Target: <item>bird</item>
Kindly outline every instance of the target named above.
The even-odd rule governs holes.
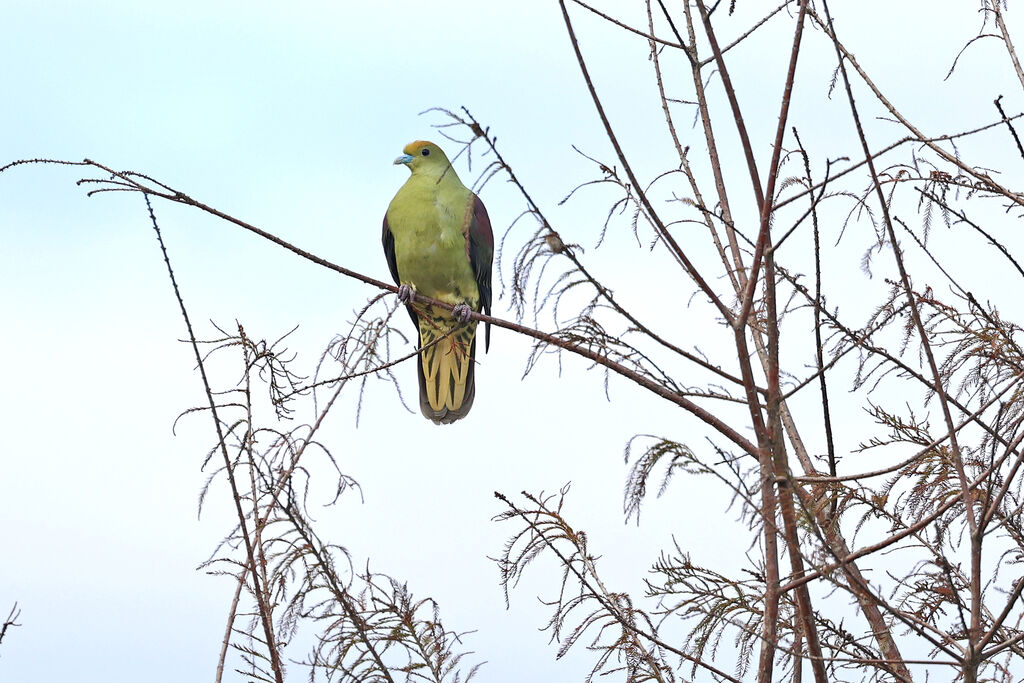
[[[471,320],[471,311],[490,314],[492,297],[491,277],[494,241],[488,213],[481,199],[462,183],[448,158],[439,146],[431,142],[419,140],[408,144],[393,164],[406,166],[411,173],[389,204],[383,221],[382,244],[392,278],[399,287],[398,296],[417,327],[419,356],[417,362],[420,408],[423,415],[437,424],[449,424],[467,416],[475,399],[475,361],[477,320]],[[417,295],[448,303],[455,308],[451,311],[415,300]],[[485,351],[489,349],[490,327],[489,322],[485,326]]]

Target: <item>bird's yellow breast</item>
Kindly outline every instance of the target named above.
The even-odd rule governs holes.
[[[478,308],[479,293],[468,255],[466,231],[471,217],[472,193],[457,180],[453,183],[413,174],[396,194],[387,211],[388,225],[394,237],[396,262],[400,281],[413,287],[417,293],[453,304],[467,303],[474,309]]]

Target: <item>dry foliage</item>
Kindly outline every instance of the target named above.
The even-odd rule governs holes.
[[[681,409],[689,435],[702,423],[706,440],[639,434],[626,446],[625,516],[638,522],[648,494],[673,496],[680,481],[707,481],[750,531],[731,542],[748,549],[749,566],[723,569],[672,544],[652,565],[644,596],[606,586],[585,533],[572,522],[567,488],[556,495],[497,495],[509,540],[498,560],[506,601],[529,565],[545,556],[559,565],[548,626],[561,654],[578,645],[594,652],[593,673],[634,681],[716,680],[1015,681],[1024,673],[1023,582],[1024,357],[1020,326],[1003,314],[1020,282],[983,281],[989,292],[961,284],[971,260],[948,255],[981,254],[994,272],[1024,274],[1011,242],[1024,208],[1024,194],[1001,169],[1024,160],[1016,126],[1021,114],[980,106],[972,129],[927,135],[875,84],[836,29],[826,0],[778,4],[639,1],[644,24],[577,0],[558,0],[571,46],[607,137],[609,157],[580,151],[596,174],[568,193],[567,203],[605,191],[608,218],[596,229],[554,223],[528,192],[530,169],[504,157],[490,130],[467,111],[434,110],[442,134],[486,160],[477,188],[493,178],[507,180],[520,192],[525,206],[501,239],[501,272],[517,321],[473,315],[535,340],[526,369],[579,357]],[[358,489],[316,436],[340,391],[383,375],[412,355],[395,356],[393,287],[316,256],[139,173],[119,172],[92,161],[25,160],[13,163],[76,163],[102,175],[82,180],[93,192],[128,191],[205,210],[336,272],[380,289],[328,349],[313,380],[293,375],[283,339],[270,344],[250,337],[242,327],[199,341],[179,297],[204,383],[215,432],[205,496],[228,490],[238,521],[207,566],[237,579],[218,681],[230,647],[238,651],[244,676],[283,682],[284,648],[302,624],[316,629],[316,646],[300,663],[311,680],[467,681],[479,670],[464,659],[461,635],[442,626],[437,605],[389,576],[354,568],[344,547],[319,538],[306,510],[307,461],[323,457],[337,470],[337,495]],[[643,172],[621,140],[591,75],[590,47],[575,22],[594,15],[649,48],[649,65],[673,158],[670,168]],[[708,356],[686,339],[673,339],[615,295],[617,273],[598,274],[575,236],[600,248],[608,230],[631,229],[639,246],[630,259],[666,253],[691,286],[673,311],[695,329],[711,330],[715,352]],[[784,72],[763,74],[782,95],[748,110],[729,70],[737,60],[756,59],[767,34],[788,65]],[[1009,70],[1024,79],[999,0],[980,0],[981,31],[952,61],[951,74],[980,37],[995,38],[1004,48],[992,70]],[[844,133],[842,154],[803,146],[799,129],[825,118]],[[240,379],[227,391],[209,384],[204,368],[211,354],[236,353]],[[802,83],[797,66],[806,52],[833,60],[832,84]],[[979,160],[961,152],[976,136],[1002,136],[1005,158]],[[816,89],[837,108],[794,108],[793,91]],[[755,140],[745,123],[755,116],[777,122],[771,139]],[[318,418],[313,424],[294,425],[293,402],[314,401]],[[867,281],[887,286],[862,288],[867,315],[837,305]],[[843,427],[854,415],[868,415],[875,431],[852,438]],[[735,159],[719,152],[727,135],[740,151]],[[842,240],[867,245],[855,259]],[[880,111],[888,127],[872,124]]]

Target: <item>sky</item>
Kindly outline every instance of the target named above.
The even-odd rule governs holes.
[[[22,158],[93,159],[112,168],[141,172],[336,263],[386,281],[389,273],[379,245],[381,216],[407,172],[391,162],[412,139],[443,140],[432,126],[447,119],[430,108],[467,108],[497,136],[499,146],[567,241],[577,243],[623,297],[689,345],[715,344],[714,331],[662,312],[689,300],[692,287],[670,272],[664,253],[638,248],[627,219],[617,221],[599,249],[598,233],[614,194],[587,187],[564,205],[558,202],[596,172],[572,146],[605,160],[614,159],[575,63],[556,2],[305,2],[115,2],[6,3],[0,34],[4,104],[0,109],[0,165]],[[184,327],[140,195],[111,193],[87,198],[81,168],[33,165],[0,173],[0,319],[5,388],[1,395],[0,613],[17,602],[22,616],[0,645],[0,680],[15,683],[52,680],[171,681],[212,679],[234,586],[200,568],[234,524],[227,490],[215,484],[199,516],[198,497],[208,474],[199,469],[215,438],[204,415],[175,418],[205,400]],[[476,403],[469,418],[443,429],[406,410],[388,384],[371,381],[356,425],[357,394],[346,390],[322,436],[360,489],[330,506],[329,468],[318,462],[311,505],[320,535],[346,547],[358,562],[407,582],[416,596],[437,598],[447,627],[467,632],[468,662],[487,661],[478,681],[568,680],[589,670],[586,652],[556,659],[538,596],[551,598],[557,586],[538,566],[505,604],[494,563],[511,529],[491,521],[503,509],[492,493],[556,492],[569,481],[568,516],[587,531],[610,586],[642,594],[645,571],[674,538],[695,555],[740,563],[744,549],[721,544],[735,520],[724,496],[676,482],[684,494],[647,502],[639,527],[622,518],[623,447],[637,433],[665,434],[706,448],[700,424],[614,379],[609,385],[583,361],[547,359],[525,378],[529,342],[497,329],[488,354],[478,359]],[[375,292],[193,209],[156,202],[155,209],[190,316],[202,339],[241,322],[252,337],[274,340],[298,325],[286,343],[309,375],[326,346]],[[960,3],[836,3],[834,9],[864,65],[912,114],[940,131],[970,120],[937,84],[981,20],[961,7],[962,21],[928,27]],[[576,9],[577,30],[622,141],[648,180],[672,164],[673,153],[658,107],[645,44]],[[766,165],[787,52],[753,47],[735,61],[761,163]],[[833,65],[827,52],[811,52],[794,110],[806,143],[829,145],[844,109],[825,94]],[[1020,109],[1020,90],[1009,70],[970,80],[990,46],[980,45],[953,81],[983,98],[1006,92],[1008,110]],[[523,208],[513,188],[499,176],[482,190],[498,240]],[[415,396],[414,368],[405,363],[395,370],[406,397]],[[763,45],[788,45],[790,18]],[[620,16],[645,24],[643,6],[622,6]],[[524,220],[510,233],[510,246],[519,244],[533,228]],[[487,161],[457,167],[467,185]],[[508,293],[495,302],[495,315],[510,317]],[[700,146],[699,129],[686,128],[685,143]],[[872,130],[894,131],[890,123],[871,121]],[[890,22],[867,21],[884,7]],[[853,150],[845,137],[831,155]]]

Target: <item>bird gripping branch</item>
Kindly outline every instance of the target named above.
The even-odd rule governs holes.
[[[449,424],[467,415],[475,398],[475,355],[477,322],[470,319],[470,311],[491,313],[491,268],[493,256],[493,236],[487,212],[480,198],[462,183],[444,152],[434,142],[416,141],[406,146],[394,163],[406,165],[412,173],[389,204],[383,223],[382,242],[392,277],[399,286],[399,296],[419,330],[418,348],[422,349],[417,366],[421,412],[437,424]],[[451,304],[456,308],[452,311],[416,302],[417,294]],[[485,351],[489,346],[490,327],[485,325]]]

